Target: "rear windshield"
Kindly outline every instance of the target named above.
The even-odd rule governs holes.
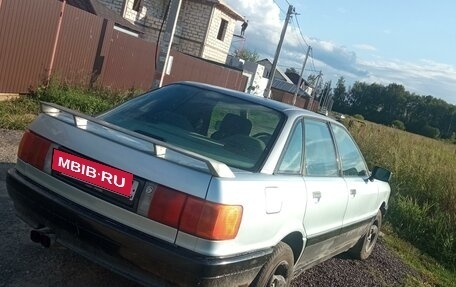
[[[222,162],[232,167],[251,171],[255,171],[261,166],[277,136],[284,120],[284,115],[276,110],[234,97],[201,88],[180,84],[176,84],[153,91],[130,101],[100,116],[103,120],[119,126]]]

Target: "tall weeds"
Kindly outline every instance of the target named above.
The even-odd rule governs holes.
[[[347,126],[357,141],[370,167],[378,165],[388,168],[394,173],[391,183],[392,193],[387,219],[398,234],[438,260],[447,267],[456,270],[456,145],[423,137],[380,125],[358,121],[353,121]]]

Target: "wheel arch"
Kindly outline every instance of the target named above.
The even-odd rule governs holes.
[[[290,246],[292,250],[294,257],[294,263],[296,263],[300,256],[302,252],[304,246],[303,237],[302,233],[296,231],[289,234],[281,240],[283,242]]]
[[[381,211],[382,217],[383,219],[385,216],[387,211],[387,207],[386,202],[382,202],[382,203],[379,209]]]

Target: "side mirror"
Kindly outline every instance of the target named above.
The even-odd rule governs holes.
[[[386,182],[389,182],[391,178],[392,173],[388,170],[384,168],[375,166],[373,169],[369,178],[369,180],[373,181],[374,179]]]

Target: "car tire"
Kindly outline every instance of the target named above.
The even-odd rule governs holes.
[[[294,258],[293,253],[290,247],[284,242],[280,242],[279,244],[274,247],[274,250],[271,256],[262,268],[255,279],[250,286],[253,287],[264,287],[268,286],[283,287],[289,286],[291,281],[293,272]]]
[[[379,210],[375,218],[368,228],[367,232],[364,236],[360,238],[356,245],[349,250],[351,256],[357,259],[364,260],[368,258],[372,253],[378,238],[382,221],[382,214]]]

